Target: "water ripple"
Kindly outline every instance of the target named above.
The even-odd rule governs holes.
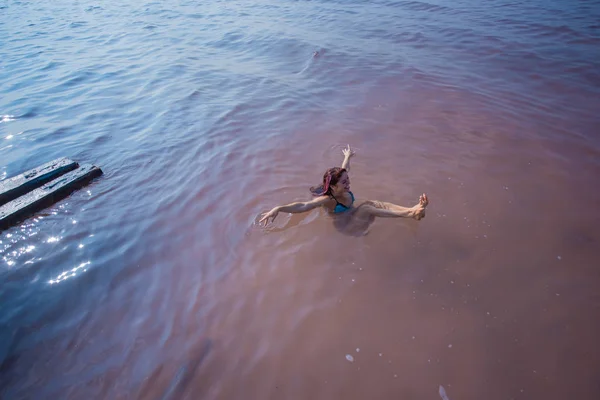
[[[9,0],[2,8],[0,59],[0,180],[62,155],[101,166],[106,175],[58,204],[0,234],[0,373],[0,393],[9,398],[117,398],[128,392],[143,398],[289,398],[428,397],[443,384],[454,398],[489,397],[490,390],[516,399],[515,385],[522,383],[534,397],[589,394],[578,384],[595,369],[575,356],[594,347],[599,327],[589,325],[597,282],[594,278],[597,209],[572,205],[600,201],[596,183],[600,170],[600,142],[597,135],[600,88],[598,2],[487,1],[279,1],[79,2],[28,2]],[[341,147],[350,142],[360,153],[352,162],[353,187],[359,201],[371,198],[410,204],[425,190],[435,199],[424,223],[378,221],[365,237],[344,236],[323,212],[279,216],[274,226],[263,230],[255,224],[258,215],[277,204],[305,200],[324,169],[340,163]],[[573,346],[561,339],[560,325],[578,335],[577,351],[567,351],[564,366],[553,369],[551,355]],[[538,380],[517,374],[510,365],[535,368]],[[487,382],[484,388],[461,383],[460,375]],[[361,349],[350,364],[343,357],[357,347]]]

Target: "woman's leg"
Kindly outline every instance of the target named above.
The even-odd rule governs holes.
[[[425,217],[425,209],[428,204],[428,199],[425,193],[419,197],[419,204],[412,207],[405,207],[386,202],[378,201],[367,201],[359,206],[356,212],[358,217],[369,218],[376,217],[399,218],[413,218],[419,220]]]

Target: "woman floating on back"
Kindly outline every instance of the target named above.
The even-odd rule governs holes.
[[[303,213],[318,207],[323,207],[332,214],[343,214],[348,216],[351,222],[366,223],[370,224],[376,217],[383,217],[396,218],[401,217],[419,220],[425,217],[425,209],[429,203],[426,194],[421,195],[418,204],[412,207],[404,207],[386,202],[368,200],[355,207],[354,205],[355,199],[354,195],[350,190],[350,180],[348,174],[350,158],[355,154],[349,146],[343,150],[344,160],[341,167],[330,168],[324,173],[322,184],[317,187],[311,187],[310,192],[316,197],[310,201],[293,203],[275,207],[263,215],[259,222],[265,225],[275,220],[279,212],[292,213]]]

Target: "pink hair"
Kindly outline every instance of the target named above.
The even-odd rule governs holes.
[[[336,185],[339,180],[344,172],[346,172],[346,169],[338,167],[334,167],[327,170],[324,174],[322,184],[316,187],[311,187],[310,190],[313,196],[318,196],[329,195],[330,190],[332,186]]]

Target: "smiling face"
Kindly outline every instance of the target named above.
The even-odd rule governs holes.
[[[335,167],[327,170],[323,176],[322,184],[321,185],[309,188],[313,196],[321,196],[340,195],[349,191],[350,189],[350,179],[345,169],[339,167]]]
[[[333,185],[331,187],[332,191],[334,195],[338,194],[342,194],[346,192],[350,191],[350,179],[347,173],[347,172],[344,171],[340,176],[338,181]]]

